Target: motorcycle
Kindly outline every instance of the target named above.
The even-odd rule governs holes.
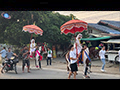
[[[17,57],[15,56],[12,57],[8,60],[4,60],[6,61],[2,63],[3,67],[6,62],[6,65],[4,69],[5,74],[6,73],[11,70],[15,70],[16,75],[17,73],[17,67],[16,66],[19,61]]]

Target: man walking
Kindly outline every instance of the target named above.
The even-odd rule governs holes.
[[[89,64],[91,64],[89,56],[89,50],[87,46],[88,45],[84,45],[84,60],[83,58],[84,70],[83,69],[84,73],[83,77],[85,78],[89,78],[91,77],[87,75],[88,71],[88,69],[92,68],[91,67],[91,65]],[[90,71],[91,70],[89,70],[89,71]],[[90,72],[89,73],[90,75]]]
[[[105,66],[105,56],[106,50],[105,52],[105,47],[104,45],[100,51],[99,50],[99,55],[102,62],[103,63],[101,71],[104,72],[105,72],[104,68]],[[107,51],[108,51],[108,50],[107,49]]]
[[[29,53],[30,53],[27,46],[24,46],[23,55],[22,54],[23,58],[23,64],[22,62],[23,66],[22,64],[22,70],[24,74],[24,69],[26,63],[27,65],[28,71],[27,69],[28,73],[30,73],[29,68],[30,70],[30,64],[29,57]]]
[[[71,45],[70,56],[70,66],[71,70],[69,74],[68,79],[70,79],[70,77],[72,74],[73,72],[74,74],[74,79],[76,79],[76,74],[78,70],[77,64],[77,60],[78,58],[76,56],[76,48],[75,50],[73,45]]]

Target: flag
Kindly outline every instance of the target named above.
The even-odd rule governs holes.
[[[35,20],[33,24],[34,26],[35,24]]]
[[[72,20],[74,20],[73,14],[72,16]]]

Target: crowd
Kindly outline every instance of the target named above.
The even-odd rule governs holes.
[[[35,41],[33,38],[31,41],[30,48],[27,47],[27,45],[24,45],[23,50],[22,48],[20,52],[22,59],[22,71],[24,74],[24,68],[26,64],[27,66],[27,72],[30,73],[30,59],[35,59],[35,64],[36,68],[40,68],[41,70],[41,62],[42,58],[43,58],[41,54],[44,52],[42,51],[46,51],[45,50],[44,46],[40,44],[36,45]],[[7,60],[9,63],[12,56],[14,56],[18,57],[18,55],[16,55],[16,54],[12,52],[10,47],[9,47],[7,52],[5,47],[2,48],[4,49],[0,51],[2,60],[2,64],[4,62],[5,63],[2,68],[1,71],[1,73],[5,73],[3,71],[4,67],[5,69],[6,63],[5,61]],[[52,51],[48,46],[47,48],[47,52],[48,50],[46,58],[47,65],[49,65],[48,61],[50,60],[50,64],[51,66]]]
[[[86,78],[90,78],[91,77],[87,75],[89,72],[90,71],[89,68],[91,68],[91,59],[89,57],[89,50],[86,44],[82,44],[80,41],[81,37],[82,39],[82,34],[78,34],[75,41],[74,45],[72,45],[69,47],[69,51],[66,55],[67,66],[67,70],[70,71],[68,77],[69,80],[72,74],[74,74],[74,79],[76,79],[76,75],[78,70],[77,63],[81,62],[82,63],[84,64],[84,68],[83,72],[84,70],[84,75],[82,75]]]
[[[78,67],[79,63],[85,64],[84,65],[84,70],[83,70],[84,72],[83,77],[86,78],[90,78],[91,66],[91,57],[90,59],[89,55],[91,52],[89,51],[90,49],[91,44],[89,42],[88,46],[85,42],[81,43],[80,39],[82,38],[82,34],[78,34],[76,38],[75,43],[73,45],[69,46],[69,50],[65,57],[67,62],[67,71],[69,71],[68,79],[70,79],[71,75],[74,74],[74,79],[76,79],[77,71],[78,71]],[[45,47],[40,44],[36,45],[34,38],[33,40],[32,38],[31,43],[29,47],[31,48],[29,48],[25,45],[23,49],[21,50],[22,58],[22,71],[24,74],[24,68],[27,63],[27,72],[30,73],[30,58],[33,59],[35,59],[35,64],[36,68],[40,68],[41,70],[41,61],[43,57],[42,56],[43,51],[46,51],[42,48]],[[7,60],[9,61],[12,56],[15,55],[17,57],[19,56],[17,55],[11,51],[11,47],[10,49],[9,47],[7,52],[4,46],[3,48],[4,49],[0,51],[2,60],[2,62],[5,62]],[[104,70],[105,64],[105,55],[106,51],[107,51],[109,50],[105,50],[105,46],[102,44],[100,44],[99,47],[95,47],[95,50],[100,49],[99,53],[99,57],[101,60],[103,64],[101,70],[103,72],[105,72],[105,68]],[[51,66],[52,50],[48,47],[47,46],[47,52],[46,63],[48,65],[50,64]],[[6,65],[5,63],[2,68],[1,73],[4,73],[3,70]],[[120,49],[119,51],[119,57],[120,55]],[[50,61],[50,63],[47,62]]]
[[[93,72],[89,69],[91,69],[91,62],[90,53],[92,53],[91,50],[91,46],[93,46],[89,43],[87,44],[84,42],[81,43],[80,38],[81,40],[82,36],[81,34],[78,34],[75,41],[74,45],[71,45],[69,48],[69,52],[67,53],[65,59],[66,57],[67,65],[67,71],[70,71],[68,77],[69,80],[70,78],[70,77],[73,73],[74,75],[74,79],[76,79],[76,75],[78,70],[77,64],[77,62],[79,66],[79,62],[80,63],[84,64],[84,68],[83,73],[84,71],[83,76],[85,78],[90,78],[90,72]],[[106,50],[105,47],[101,42],[98,47],[94,47],[94,51],[92,52],[98,51],[97,54],[98,52],[98,56],[103,64],[101,70],[103,72],[105,72],[105,68],[104,70],[105,64],[105,53],[110,49]],[[120,56],[120,49],[119,51],[119,58]],[[95,56],[96,58],[96,54],[95,52]]]

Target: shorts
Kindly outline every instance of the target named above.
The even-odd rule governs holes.
[[[27,60],[23,60],[23,65],[24,67],[26,63],[28,67],[29,65],[30,67],[30,63],[29,59],[25,59]]]
[[[2,57],[2,62],[5,62],[5,58]]]
[[[72,72],[78,71],[77,63],[72,63],[74,64],[70,64],[71,72]]]

